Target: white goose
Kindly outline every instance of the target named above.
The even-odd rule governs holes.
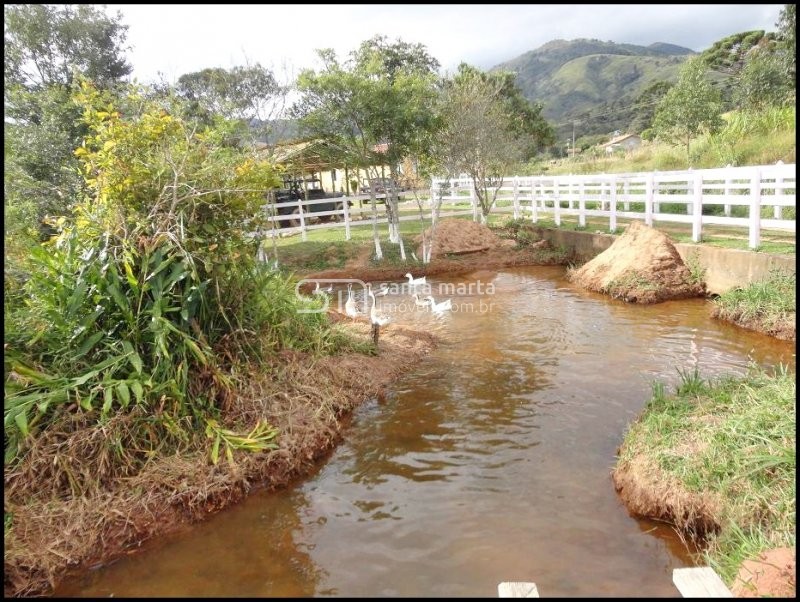
[[[426,284],[426,276],[414,279],[411,273],[406,273],[405,276],[409,280],[408,284],[412,287],[424,285]]]
[[[372,306],[370,310],[370,315],[371,323],[375,325],[382,326],[390,322],[390,318],[386,316],[378,314],[376,308],[376,300],[374,295],[371,289],[371,285],[367,283],[367,289],[369,294],[372,299]]]
[[[345,312],[348,317],[354,318],[358,316],[359,314],[356,303],[353,297],[352,288],[352,284],[348,284],[348,299],[345,305]]]
[[[427,299],[421,299],[418,293],[415,292],[413,296],[414,298],[415,305],[418,307],[427,307],[431,304],[430,303]]]
[[[331,283],[327,288],[323,289],[320,288],[319,281],[316,282],[316,287],[313,292],[313,294],[318,295],[324,293],[328,293],[332,292],[333,288]]]
[[[430,303],[431,312],[438,315],[442,315],[443,313],[452,309],[452,300],[448,299],[442,302],[437,304],[432,296],[427,296],[426,298]]]

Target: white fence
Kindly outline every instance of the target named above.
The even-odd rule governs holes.
[[[648,226],[660,221],[692,224],[692,240],[701,241],[703,226],[711,224],[749,229],[749,248],[758,248],[763,228],[796,232],[796,219],[785,219],[784,207],[796,208],[796,164],[774,165],[647,173],[506,177],[499,191],[492,213],[506,213],[535,222],[544,217],[551,218],[559,226],[564,215],[577,216],[579,225],[585,226],[587,217],[608,218],[610,231],[617,230],[617,218],[643,219]],[[291,205],[294,214],[271,217],[282,232],[301,231],[304,241],[308,230],[341,228],[343,223],[346,239],[350,240],[350,227],[371,224],[368,195],[355,196],[287,203],[282,204],[285,212]],[[440,217],[470,215],[478,221],[480,212],[471,178],[463,177],[452,179],[433,178],[430,194],[450,205],[452,209],[440,212]],[[338,210],[316,212],[310,205],[339,202]],[[366,202],[363,211],[345,201]],[[419,219],[418,215],[401,215],[400,221]],[[309,224],[310,217],[318,218],[327,223]],[[379,218],[379,223],[387,223],[386,216]],[[430,200],[425,203],[430,210]]]

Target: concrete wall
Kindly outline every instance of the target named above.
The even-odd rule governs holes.
[[[745,286],[766,277],[771,269],[780,268],[796,273],[796,257],[791,255],[776,255],[743,250],[728,249],[699,244],[678,243],[674,245],[685,263],[690,257],[696,257],[702,267],[706,269],[706,282],[708,293],[720,294],[738,286]],[[611,246],[616,238],[612,235],[552,229],[545,229],[542,236],[555,246],[562,245],[573,250],[575,257],[582,261],[588,261]]]

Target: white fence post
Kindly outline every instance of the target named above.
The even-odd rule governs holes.
[[[538,221],[538,203],[536,197],[536,191],[537,183],[533,178],[531,181],[531,202],[532,222],[535,223]],[[542,183],[538,184],[543,187]]]
[[[303,242],[307,241],[307,233],[304,214],[305,212],[303,205],[303,199],[298,200],[299,215],[301,227],[301,238]]]
[[[701,242],[702,216],[703,179],[702,174],[698,172],[694,174],[694,191],[692,207],[692,240],[697,243]]]
[[[519,185],[518,178],[519,177],[515,176],[513,182],[513,214],[515,220],[519,218]]]
[[[554,220],[556,225],[560,226],[561,222],[560,207],[560,182],[554,180]]]
[[[617,181],[616,176],[612,175],[611,177],[610,210],[610,218],[609,229],[611,232],[615,232],[617,228]]]
[[[775,181],[774,195],[776,200],[780,200],[783,195],[783,176],[776,176]],[[774,205],[774,219],[782,219],[782,205]],[[783,165],[783,161],[778,160],[775,165]]]
[[[654,181],[654,177],[653,173],[648,173],[646,177],[645,196],[645,221],[646,225],[651,226],[653,225],[653,211]]]
[[[350,221],[349,208],[349,197],[345,197],[343,203],[343,213],[345,225],[345,240],[351,240]]]
[[[623,187],[624,207],[624,211],[630,211],[630,196],[629,198],[630,184],[627,178],[624,181]]]
[[[726,175],[725,182],[724,192],[725,200],[729,200],[731,192],[730,188],[732,180],[729,176]],[[727,218],[731,216],[731,203],[724,203],[724,214]],[[733,166],[729,164],[726,167],[727,170]]]
[[[750,190],[749,243],[750,249],[756,249],[760,243],[760,224],[761,202],[761,176],[760,169],[756,168],[752,171]]]
[[[579,199],[578,198],[579,214],[579,226],[585,227],[586,223],[586,217],[585,213],[586,209],[585,202],[585,184],[583,179],[581,178],[578,189]]]

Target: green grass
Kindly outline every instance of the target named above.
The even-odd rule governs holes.
[[[796,274],[780,270],[772,270],[766,278],[742,288],[737,288],[725,293],[715,300],[716,309],[714,314],[718,317],[735,322],[754,323],[758,324],[762,330],[769,331],[778,323],[794,316],[796,312]]]
[[[682,381],[674,395],[667,395],[663,385],[653,387],[654,394],[639,419],[626,434],[620,453],[620,464],[642,459],[657,468],[656,479],[677,483],[682,490],[674,493],[709,497],[717,500],[711,517],[720,529],[710,536],[703,551],[704,561],[714,567],[727,583],[731,584],[741,562],[769,548],[795,545],[796,493],[795,471],[796,463],[796,374],[781,366],[773,374],[753,365],[745,377],[726,376],[714,381],[702,379],[696,370],[682,373]]]

